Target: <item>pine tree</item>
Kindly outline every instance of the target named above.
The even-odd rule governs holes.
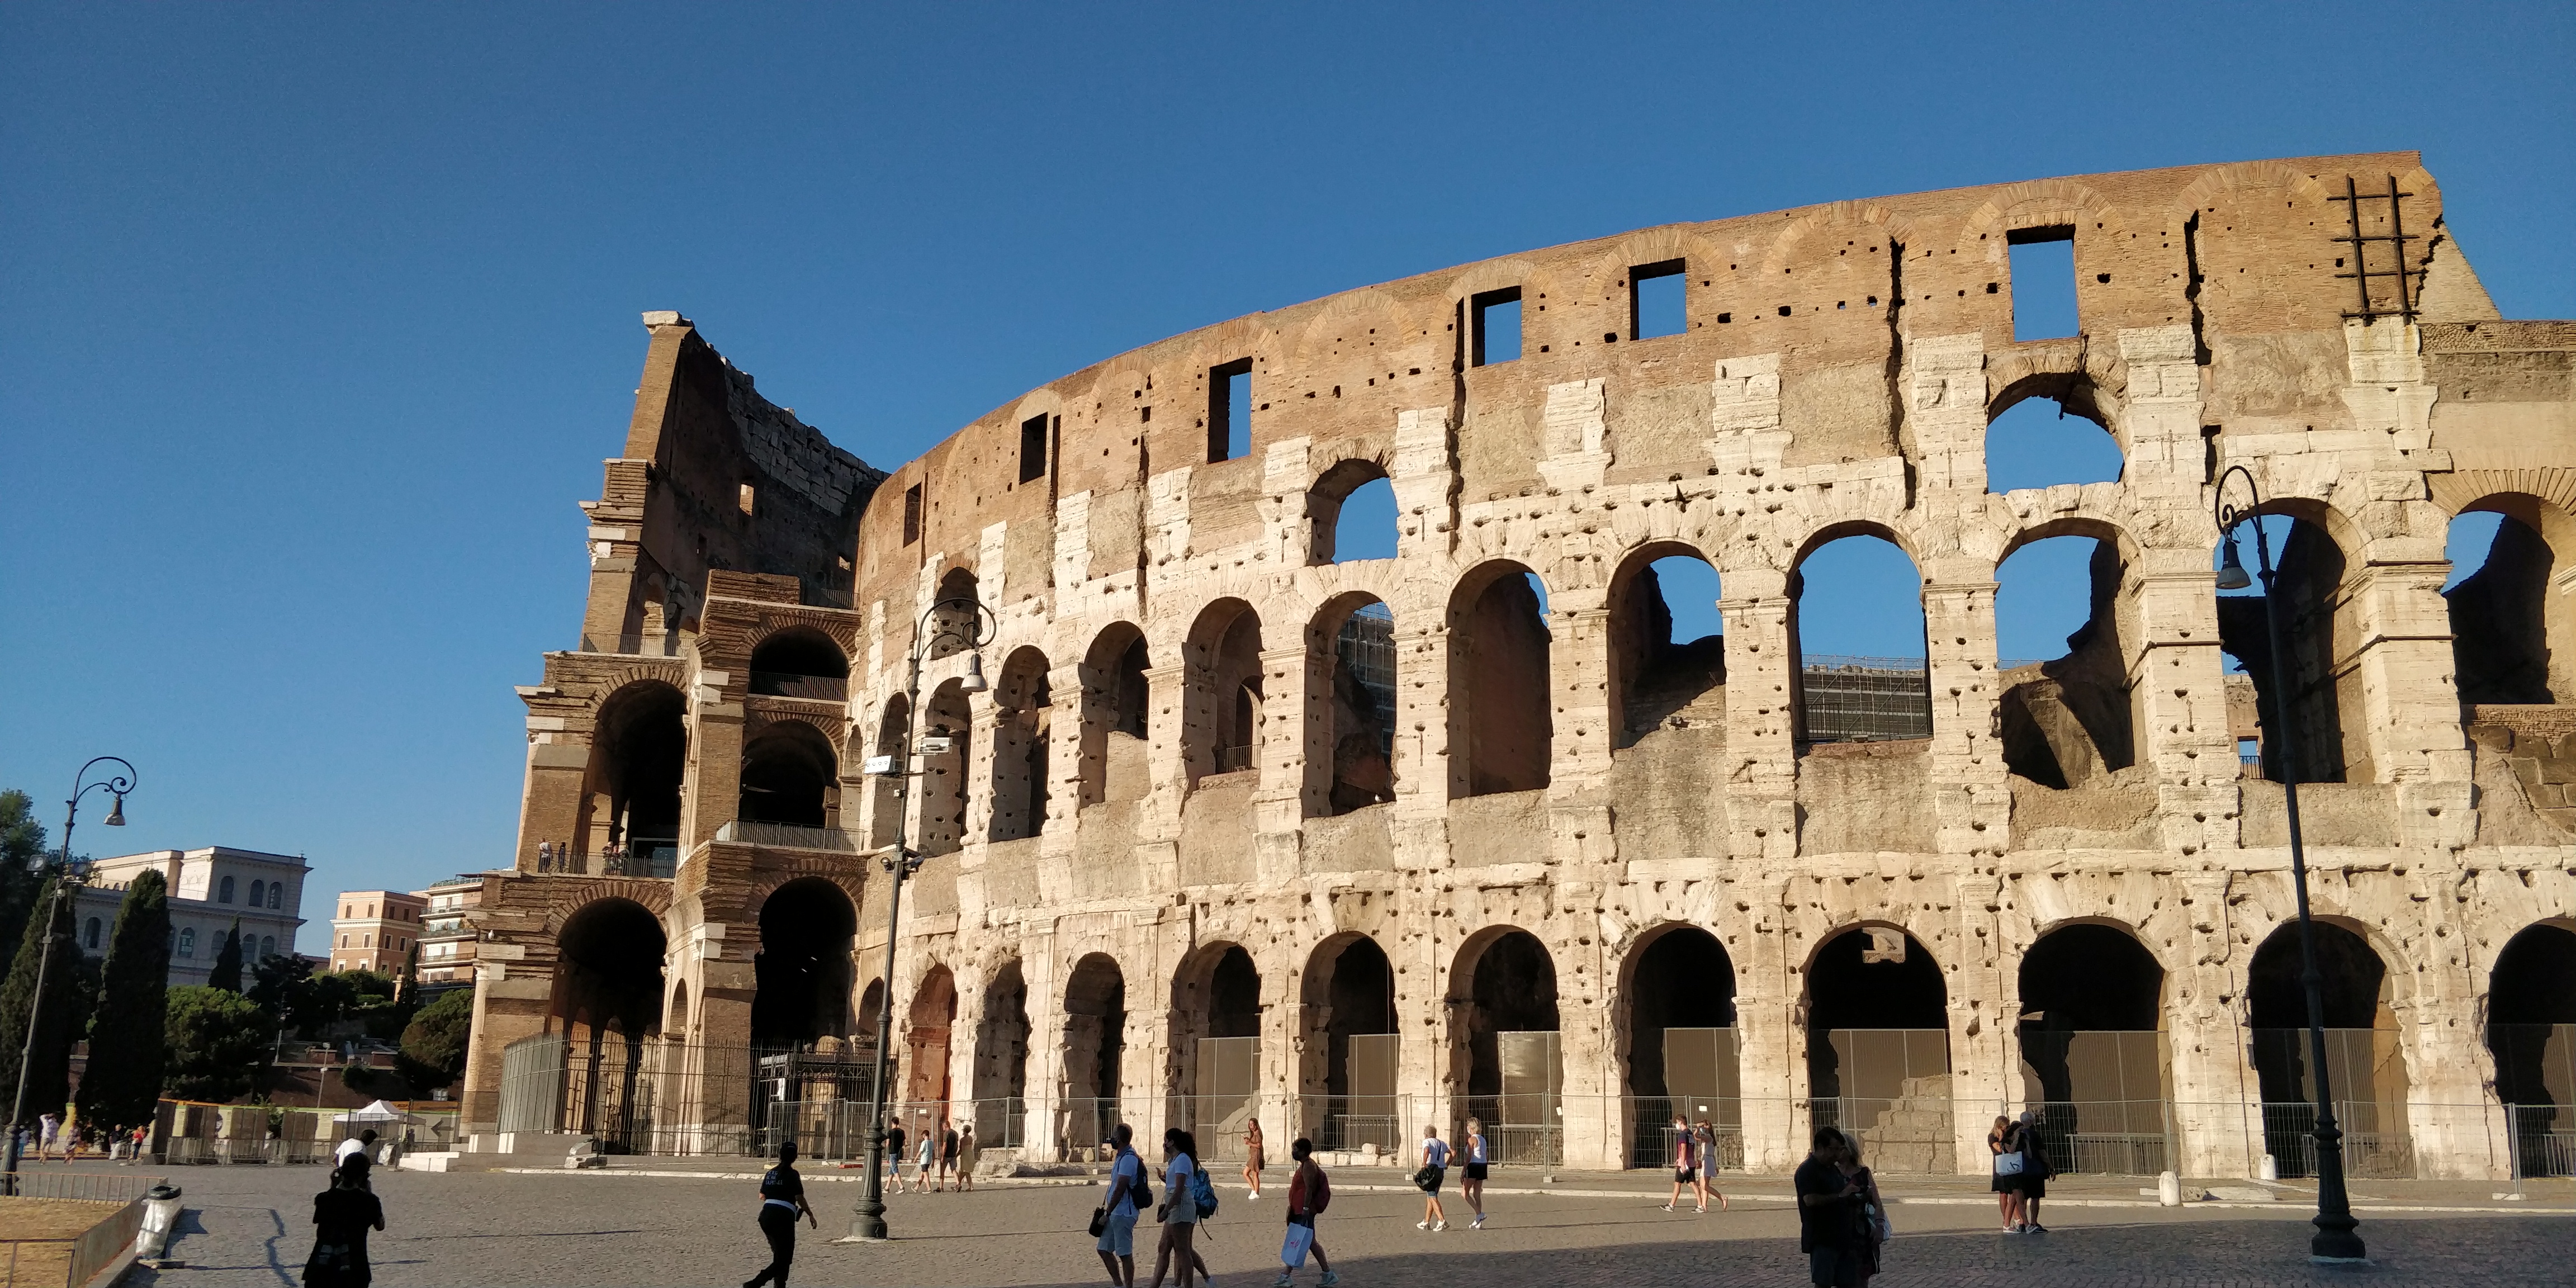
[[[418,972],[420,946],[415,942],[409,949],[402,971],[399,977],[395,997],[395,1005],[407,1022],[420,1008]]]
[[[116,1134],[151,1122],[161,1092],[165,1059],[166,994],[169,956],[169,925],[166,882],[160,872],[145,870],[128,887],[116,920],[104,968],[99,1008],[91,1030],[90,1056],[78,1094],[77,1106],[81,1122]]]
[[[207,986],[238,994],[242,991],[243,949],[240,923],[237,918],[224,940],[209,974]]]
[[[35,821],[31,799],[21,790],[0,791],[0,949],[16,945],[33,908],[34,893],[39,881],[34,874],[52,855],[46,846],[47,830]]]
[[[55,882],[49,878],[42,887],[5,983],[0,983],[0,1097],[14,1097],[19,1084],[22,1052],[33,1049],[25,1084],[24,1122],[49,1111],[59,1113],[69,1098],[68,1062],[74,1037],[74,1012],[77,1002],[76,972],[70,956],[78,951],[71,938],[72,900],[54,900]],[[42,1025],[29,1048],[29,1024],[41,967],[44,978]],[[49,933],[59,936],[49,968],[41,962]]]

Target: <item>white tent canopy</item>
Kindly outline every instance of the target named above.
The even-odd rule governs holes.
[[[332,1121],[354,1125],[378,1123],[402,1123],[419,1124],[427,1120],[394,1108],[385,1101],[380,1099],[362,1108],[345,1113],[334,1115]]]

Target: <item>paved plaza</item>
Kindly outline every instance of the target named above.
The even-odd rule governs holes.
[[[2053,1233],[2015,1238],[1994,1233],[1992,1201],[1970,1182],[1929,1178],[1886,1183],[1898,1232],[1879,1285],[2260,1285],[2313,1283],[2563,1285],[2576,1243],[2576,1193],[2564,1180],[2530,1188],[2523,1203],[2495,1201],[2493,1183],[2366,1182],[2356,1197],[2376,1267],[2364,1275],[2315,1269],[2305,1261],[2307,1195],[2284,1186],[2280,1202],[2155,1207],[2132,1180],[2060,1180],[2043,1214]],[[1453,1193],[1448,1233],[1419,1233],[1420,1197],[1398,1190],[1394,1173],[1342,1172],[1322,1236],[1346,1285],[1802,1285],[1786,1178],[1731,1178],[1732,1213],[1665,1215],[1651,1175],[1562,1174],[1545,1188],[1534,1173],[1496,1179],[1491,1227],[1471,1233]],[[665,1160],[618,1160],[633,1166],[605,1173],[379,1173],[390,1228],[371,1245],[380,1285],[710,1285],[739,1283],[764,1264],[748,1174],[682,1170]],[[899,1240],[885,1245],[836,1245],[860,1191],[853,1173],[823,1166],[807,1172],[823,1231],[800,1230],[798,1285],[1094,1285],[1105,1281],[1082,1228],[1099,1191],[1086,1184],[998,1183],[968,1195],[895,1196],[889,1214]],[[174,1288],[270,1288],[299,1282],[319,1167],[174,1168],[190,1216],[173,1251],[186,1268],[135,1271],[128,1284]],[[1274,1277],[1282,1211],[1274,1194],[1255,1204],[1234,1188],[1200,1245],[1223,1288],[1260,1288]]]

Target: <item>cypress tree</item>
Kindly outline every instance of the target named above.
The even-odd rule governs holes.
[[[238,918],[224,940],[211,969],[207,986],[238,994],[242,991],[242,936]]]
[[[146,870],[125,891],[104,968],[100,1004],[91,1032],[90,1056],[77,1098],[81,1122],[116,1134],[151,1122],[161,1092],[165,1059],[166,994],[169,957],[169,925],[166,882],[160,873]]]
[[[416,941],[410,948],[397,984],[394,1004],[408,1022],[409,1018],[419,1010],[420,1004],[418,975],[419,947]]]
[[[77,1003],[76,968],[69,956],[79,951],[71,941],[72,899],[54,901],[55,881],[48,878],[40,891],[5,984],[0,984],[0,1099],[14,1098],[19,1083],[22,1053],[29,1049],[29,1024],[48,933],[60,936],[50,967],[44,969],[43,1023],[32,1045],[33,1059],[28,1066],[24,1111],[29,1121],[46,1112],[59,1113],[69,1099],[68,1062],[74,1035],[73,1013]]]

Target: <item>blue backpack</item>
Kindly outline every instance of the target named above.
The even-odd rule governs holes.
[[[1193,1159],[1189,1182],[1190,1196],[1196,1208],[1199,1219],[1204,1220],[1214,1215],[1218,1211],[1219,1199],[1204,1169]]]

